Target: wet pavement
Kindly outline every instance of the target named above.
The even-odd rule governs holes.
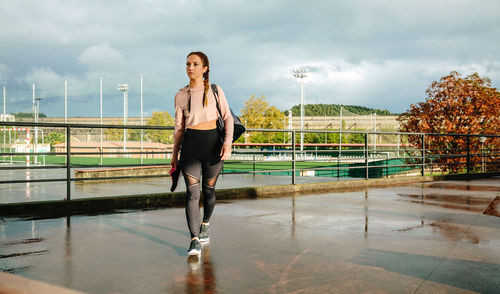
[[[500,178],[482,180],[437,182],[384,188],[371,188],[358,191],[307,195],[279,198],[218,202],[211,223],[211,243],[205,246],[199,259],[187,259],[186,254],[189,238],[183,208],[173,208],[102,215],[40,220],[3,219],[0,223],[0,269],[25,277],[90,293],[430,293],[498,293],[500,286],[500,218],[482,213],[488,209],[498,212],[498,204],[491,203],[500,196]]]

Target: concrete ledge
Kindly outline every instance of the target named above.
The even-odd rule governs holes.
[[[123,176],[139,176],[160,175],[169,176],[170,165],[166,166],[149,166],[127,167],[122,168],[102,169],[90,169],[76,170],[74,171],[76,180],[75,183],[80,184],[90,183],[98,181],[108,181],[112,179],[94,180],[86,180],[84,179],[93,178],[120,177]],[[113,178],[112,181],[118,180]],[[123,180],[131,180],[129,178]]]
[[[117,212],[127,209],[150,209],[160,207],[168,207],[183,206],[185,202],[185,191],[170,193],[156,193],[135,195],[85,198],[67,201],[63,200],[0,204],[0,216],[7,217],[51,218],[79,214],[93,214]],[[273,197],[286,197],[294,194],[321,193],[340,190],[350,191],[363,189],[367,187],[379,187],[408,184],[419,182],[427,182],[447,180],[464,180],[500,176],[500,172],[468,175],[424,176],[415,176],[405,177],[355,180],[287,185],[247,187],[217,190],[217,200],[228,200]]]
[[[25,278],[20,276],[7,273],[0,271],[0,294],[85,294],[81,292],[41,282]]]

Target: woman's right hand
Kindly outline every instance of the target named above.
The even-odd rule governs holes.
[[[171,165],[174,170],[177,168],[178,163],[177,156],[173,156],[171,160]]]

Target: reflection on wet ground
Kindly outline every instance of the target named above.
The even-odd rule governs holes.
[[[481,212],[491,203],[491,199],[487,198],[483,198],[466,196],[446,195],[434,194],[399,194],[399,196],[408,197],[408,201],[424,205],[432,205],[439,206],[447,208],[459,209],[469,211],[477,212]]]
[[[500,185],[498,185],[498,178],[492,178],[474,182],[470,181],[452,181],[428,183],[420,184],[421,189],[415,193],[399,193],[399,196],[404,197],[400,200],[405,200],[424,205],[431,205],[467,211],[484,213],[491,215],[495,215],[495,203],[493,203],[496,195],[500,195]],[[486,210],[490,211],[487,213]]]
[[[461,189],[460,183],[451,185],[440,183],[368,189],[355,191],[267,199],[226,201],[217,204],[211,223],[211,244],[204,247],[199,258],[186,258],[189,237],[183,208],[173,208],[102,215],[35,220],[5,219],[0,222],[0,269],[26,277],[90,293],[369,293],[379,292],[384,293],[495,293],[500,284],[500,218],[482,213],[490,208],[498,210],[499,192],[494,189]],[[466,182],[469,186],[500,186],[500,181],[479,180]]]
[[[423,229],[428,227],[434,232],[438,232],[444,236],[448,239],[453,241],[466,240],[476,244],[479,243],[479,238],[474,233],[469,231],[466,227],[463,227],[446,223],[435,222],[427,223],[422,220],[421,224],[411,227],[406,227],[397,231],[406,232],[412,230],[419,229]]]
[[[208,245],[203,247],[202,255],[198,256],[192,256],[187,258],[187,262],[188,268],[186,272],[186,277],[184,283],[180,283],[181,288],[184,286],[185,288],[185,293],[216,293],[217,285],[217,281],[214,269],[211,262],[210,251],[210,245]],[[181,289],[174,288],[174,292],[182,292]]]
[[[46,249],[41,249],[40,244],[45,240],[42,238],[30,238],[28,239],[24,239],[4,242],[0,242],[0,264],[2,264],[1,270],[11,273],[16,273],[25,271],[33,267],[33,266],[22,263],[17,263],[16,261],[29,259],[37,255],[42,255],[50,252]]]
[[[500,196],[497,196],[494,201],[492,201],[483,213],[487,215],[489,215],[493,216],[500,217]]]
[[[500,187],[494,182],[498,182],[498,178],[493,178],[489,179],[482,179],[480,184],[474,182],[468,181],[454,181],[438,182],[428,183],[424,184],[425,187],[434,188],[441,188],[457,190],[472,191],[493,191],[500,192]]]

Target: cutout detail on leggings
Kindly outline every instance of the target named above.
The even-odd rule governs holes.
[[[199,184],[199,179],[191,175],[188,175],[190,174],[184,172],[184,176],[185,175],[187,180],[188,186],[189,187]]]
[[[204,186],[206,186],[210,188],[214,188],[215,187],[218,176],[217,174],[216,176],[212,178],[205,181],[204,179]]]

